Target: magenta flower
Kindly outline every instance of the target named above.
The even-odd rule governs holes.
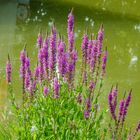
[[[102,78],[104,76],[106,68],[107,58],[108,53],[106,49],[106,51],[104,53],[102,60]]]
[[[80,92],[77,97],[77,101],[80,105],[82,102],[82,94]]]
[[[94,71],[97,60],[97,52],[98,54],[97,41],[96,40],[92,40],[92,45],[93,45],[91,50],[90,63],[90,70],[93,72]]]
[[[104,36],[104,31],[103,24],[102,24],[98,32],[97,39],[99,41],[102,43]]]
[[[68,56],[66,52],[65,51],[65,43],[61,41],[59,44],[58,49],[58,68],[59,72],[62,77],[67,73],[67,68]]]
[[[43,80],[44,78],[45,71],[44,70],[44,52],[43,48],[40,48],[38,52],[38,58],[39,68],[40,80]]]
[[[32,97],[34,92],[35,92],[36,88],[36,80],[32,80],[34,81],[31,81],[30,86],[29,84],[28,90],[30,94],[31,98]]]
[[[100,29],[99,29],[97,37],[98,45],[98,57],[100,57],[102,52],[102,47],[104,35],[104,32],[103,25],[101,25]]]
[[[90,61],[92,57],[92,53],[93,43],[92,42],[94,41],[90,40],[89,41],[87,51],[87,60],[90,65]]]
[[[87,61],[87,56],[88,42],[89,42],[88,39],[88,35],[86,34],[84,34],[82,43],[81,47],[82,49],[83,63],[86,63]]]
[[[39,80],[40,73],[40,69],[38,65],[37,65],[34,70],[34,76],[35,80]]]
[[[72,30],[69,34],[68,38],[69,48],[69,52],[72,52],[74,47],[74,34]]]
[[[110,112],[112,116],[113,119],[116,120],[116,116],[115,111],[113,100],[112,89],[111,90],[108,96],[108,100]]]
[[[130,103],[131,99],[131,95],[132,91],[131,89],[128,96],[126,99],[123,112],[123,116],[122,120],[124,123],[125,119],[127,113],[128,107]]]
[[[21,65],[20,68],[20,74],[23,79],[25,78],[25,74],[26,66],[26,50],[25,49],[21,51],[20,56]]]
[[[89,119],[90,115],[90,110],[86,110],[85,108],[84,113],[84,117],[86,120]]]
[[[72,30],[73,32],[74,24],[74,17],[72,11],[73,13],[72,9],[68,16],[68,22],[67,20],[68,24],[68,30],[67,28],[68,35]]]
[[[50,50],[49,63],[49,69],[52,77],[53,76],[54,76],[56,64],[56,29],[53,25],[52,31],[50,37]]]
[[[23,88],[23,95],[25,92],[25,81],[26,67],[26,50],[25,49],[21,51],[20,56],[21,65],[20,68],[20,76],[21,76],[23,81],[23,85],[22,90]]]
[[[68,22],[67,32],[68,36],[68,41],[69,49],[68,47],[69,53],[73,51],[74,45],[74,31],[73,33],[74,27],[74,17],[72,11],[72,9],[70,13],[69,13],[67,22]]]
[[[29,72],[30,71],[26,71],[25,77],[25,81],[23,82],[25,82],[24,86],[25,84],[25,88],[27,91],[30,85],[30,82],[31,78]]]
[[[37,43],[37,47],[41,48],[43,41],[41,33],[38,34]]]
[[[93,81],[90,81],[89,88],[90,92],[92,92],[94,90],[95,84]]]
[[[137,132],[140,131],[140,122],[139,122],[136,129]]]
[[[120,101],[119,112],[118,117],[118,121],[119,123],[122,118],[123,113],[124,109],[125,101],[123,100]]]
[[[48,91],[49,91],[47,86],[44,86],[43,92],[44,90],[44,95],[45,97],[48,93]]]
[[[53,86],[54,92],[54,98],[58,98],[59,96],[60,90],[60,86],[57,78],[54,78]]]
[[[12,67],[9,55],[8,54],[8,59],[6,65],[6,79],[8,83],[11,83],[12,79],[12,75],[11,77],[12,71]]]
[[[91,106],[91,99],[88,97],[86,100],[86,109],[89,110],[90,110]]]
[[[43,50],[44,56],[43,65],[46,72],[47,72],[48,68],[48,62],[49,52],[48,51],[49,47],[49,43],[48,45],[49,41],[47,37],[44,41],[43,46]]]

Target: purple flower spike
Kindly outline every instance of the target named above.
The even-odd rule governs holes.
[[[72,59],[74,63],[75,64],[78,58],[78,57],[77,53],[74,49],[71,54],[72,55]]]
[[[44,67],[45,71],[47,71],[48,67],[48,55],[49,57],[48,49],[48,45],[49,41],[47,37],[44,41],[43,46],[44,60],[43,59]]]
[[[25,88],[28,89],[30,85],[30,81],[31,79],[29,71],[26,71],[25,78]]]
[[[52,78],[54,77],[56,62],[56,29],[53,25],[52,31],[50,37],[50,49],[49,64],[49,68]]]
[[[26,50],[25,49],[21,51],[20,56],[21,65],[20,68],[20,76],[21,76],[23,81],[23,85],[22,90],[23,88],[23,95],[25,92],[25,81],[26,67]]]
[[[40,71],[38,64],[34,70],[34,76],[35,80],[39,80],[39,76],[40,74],[39,75]]]
[[[91,103],[91,99],[89,97],[86,99],[86,103],[84,111],[84,115],[85,119],[89,119],[90,115]]]
[[[104,76],[106,68],[107,58],[108,53],[106,49],[106,51],[104,53],[102,60],[102,78]]]
[[[12,71],[12,67],[9,55],[8,54],[8,58],[6,66],[6,79],[8,83],[11,83],[11,78],[12,80],[11,75]]]
[[[29,88],[28,86],[28,90],[29,92],[31,97],[32,97],[34,92],[35,92],[36,88],[36,80],[32,80],[34,81],[31,81]]]
[[[128,107],[130,103],[131,99],[131,95],[132,91],[131,89],[128,96],[126,99],[124,108],[123,113],[123,121],[124,123],[125,119],[127,113]]]
[[[69,48],[69,52],[72,52],[74,47],[74,34],[72,30],[69,34],[68,38]]]
[[[136,129],[136,132],[140,131],[140,122],[139,122]]]
[[[94,72],[95,67],[97,59],[98,48],[97,47],[97,41],[96,40],[92,40],[92,44],[93,44],[91,52],[90,61],[90,67],[92,72]]]
[[[89,65],[90,63],[90,61],[92,57],[92,51],[93,45],[92,40],[89,40],[87,52],[87,58]]]
[[[53,89],[54,87],[54,98],[58,98],[59,97],[60,87],[59,83],[57,78],[54,78]]]
[[[20,56],[21,65],[20,70],[20,74],[22,78],[25,78],[25,74],[26,64],[26,53],[25,49],[21,51]]]
[[[102,43],[104,36],[104,29],[102,24],[98,32],[97,39],[98,40]]]
[[[92,92],[95,86],[95,83],[92,81],[90,81],[89,88],[90,92]]]
[[[119,109],[118,121],[119,123],[121,119],[123,114],[125,102],[126,101],[122,100],[121,99]]]
[[[86,100],[86,109],[89,110],[90,110],[91,106],[91,99],[88,97]]]
[[[72,9],[68,16],[68,22],[67,20],[68,24],[68,30],[67,28],[68,35],[72,30],[73,32],[74,24],[74,17],[72,11],[73,13]]]
[[[103,42],[104,32],[103,25],[101,25],[101,26],[98,33],[97,37],[98,45],[98,58],[100,58],[102,52],[102,48]]]
[[[38,54],[39,70],[40,78],[40,80],[43,80],[45,72],[44,69],[43,65],[44,63],[44,52],[43,48],[40,48]]]
[[[45,86],[43,92],[44,90],[44,95],[45,97],[48,93],[48,88],[49,87]]]
[[[38,34],[37,43],[37,47],[41,48],[43,41],[41,33]]]
[[[77,97],[77,101],[80,105],[82,102],[82,94],[80,92]]]
[[[88,38],[87,34],[84,34],[84,35],[81,47],[82,49],[83,62],[86,63],[87,59],[87,54],[88,44],[89,40],[88,42]]]
[[[110,112],[112,116],[113,119],[116,120],[115,109],[112,102],[113,102],[112,89],[111,90],[111,91],[108,96],[108,100]]]
[[[84,116],[86,120],[89,119],[90,115],[90,111],[85,109],[84,112]]]

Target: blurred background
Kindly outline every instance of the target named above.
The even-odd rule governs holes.
[[[119,85],[119,96],[122,97],[126,89],[127,92],[131,88],[133,89],[133,93],[131,105],[128,112],[128,116],[127,121],[129,125],[134,126],[140,118],[140,113],[139,109],[140,103],[140,39],[140,0],[75,0],[11,0],[0,0],[0,108],[2,112],[7,108],[8,102],[8,97],[6,84],[5,77],[5,64],[7,59],[7,55],[9,52],[13,66],[13,81],[14,91],[18,102],[20,102],[21,92],[21,83],[19,75],[19,68],[20,64],[19,60],[19,56],[21,49],[23,49],[25,43],[27,43],[27,49],[29,56],[31,59],[31,63],[32,69],[36,64],[36,52],[37,54],[36,43],[37,35],[40,28],[41,28],[44,34],[51,29],[50,28],[53,22],[55,22],[58,32],[64,34],[66,39],[67,20],[67,16],[71,9],[74,8],[75,22],[75,46],[79,53],[80,51],[81,39],[83,34],[86,27],[88,27],[89,33],[94,33],[96,37],[96,35],[101,23],[103,23],[105,31],[104,46],[108,47],[109,54],[107,66],[107,72],[103,88],[104,92],[101,101],[102,99],[106,107],[107,105],[107,95],[112,85],[118,83]]]

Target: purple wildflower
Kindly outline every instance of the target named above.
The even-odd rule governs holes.
[[[25,78],[25,82],[24,80],[25,84],[25,88],[28,89],[30,85],[30,81],[31,79],[29,71],[26,71]]]
[[[68,22],[67,20],[68,24],[68,30],[67,28],[68,35],[72,30],[73,32],[74,24],[74,17],[72,11],[73,13],[72,9],[68,16]]]
[[[32,80],[34,81],[31,81],[30,86],[29,84],[28,90],[30,94],[31,98],[32,97],[34,92],[35,92],[36,88],[36,80]]]
[[[91,52],[90,61],[90,66],[92,73],[94,71],[97,59],[97,50],[98,52],[97,45],[97,41],[96,40],[92,40],[92,44],[93,44]]]
[[[58,98],[59,97],[60,87],[59,83],[57,78],[54,78],[53,89],[54,87],[54,98]]]
[[[21,51],[20,56],[21,65],[20,68],[20,74],[23,79],[25,76],[26,63],[25,65],[26,61],[26,50],[25,49]]]
[[[71,57],[74,64],[74,66],[78,58],[77,53],[74,49],[71,53]]]
[[[113,97],[112,103],[115,111],[117,105],[117,101],[118,89],[117,84],[116,87],[115,86],[112,90],[112,99]]]
[[[43,63],[44,65],[44,54],[43,50],[44,52],[43,48],[40,48],[38,54],[39,70],[40,78],[40,80],[43,80],[45,71],[44,70]]]
[[[40,76],[39,72],[40,74],[40,69],[38,65],[37,65],[34,70],[34,76],[35,80],[39,80],[39,74]]]
[[[41,48],[43,40],[42,41],[42,37],[41,33],[38,34],[37,43],[37,47]]]
[[[92,92],[95,86],[95,83],[92,81],[90,81],[89,88],[90,92]]]
[[[136,129],[136,132],[140,131],[140,122],[139,122]]]
[[[61,40],[58,46],[58,68],[59,72],[62,77],[66,74],[67,70],[67,65],[68,57],[66,56],[68,56],[65,52],[65,43],[62,41]]]
[[[25,79],[24,83],[25,81],[24,85],[25,83],[25,88],[28,89],[30,85],[31,80],[31,76],[30,63],[30,59],[27,57],[26,56],[25,63],[25,70],[26,68],[25,73]]]
[[[119,123],[121,119],[123,114],[125,102],[126,101],[122,100],[121,99],[119,109],[118,121]]]
[[[9,55],[8,54],[8,58],[6,66],[6,79],[8,83],[11,83],[11,78],[12,80],[11,75],[12,71],[12,67]]]
[[[91,104],[91,100],[89,96],[86,100],[85,108],[84,111],[84,115],[85,119],[88,119],[90,115]]]
[[[56,62],[56,28],[53,26],[50,38],[50,50],[49,63],[49,67],[52,78],[54,77]]]
[[[82,102],[82,94],[80,92],[77,97],[77,101],[80,105]]]
[[[100,57],[102,52],[102,46],[103,42],[104,32],[103,25],[101,25],[100,29],[99,29],[97,37],[98,45],[98,57]]]
[[[114,106],[112,102],[113,102],[112,89],[111,90],[111,91],[108,96],[108,100],[110,112],[112,116],[113,119],[116,120],[115,110]]]
[[[102,78],[104,76],[106,68],[107,58],[107,54],[108,56],[107,49],[104,53],[102,60]]]
[[[90,110],[91,106],[91,99],[88,97],[86,100],[86,109],[89,110]]]
[[[84,116],[86,120],[89,119],[90,115],[90,110],[86,110],[85,108],[84,112]]]
[[[89,40],[87,52],[87,59],[89,64],[92,57],[91,54],[92,56],[92,51],[93,45],[92,40]]]
[[[82,50],[83,61],[85,64],[87,60],[87,56],[88,42],[88,38],[87,34],[84,34],[82,44],[81,46]]]
[[[104,36],[104,29],[102,24],[98,32],[97,39],[99,41],[102,43]]]
[[[48,93],[48,87],[46,85],[43,90],[44,92],[45,97]]]
[[[72,52],[74,47],[74,34],[72,30],[69,34],[68,38],[69,48],[69,52]]]
[[[43,61],[44,65],[43,65],[46,72],[47,72],[48,68],[48,55],[49,57],[48,50],[48,45],[49,41],[47,37],[44,41],[43,46],[44,60]]]
[[[132,90],[130,90],[128,97],[126,99],[123,112],[123,118],[122,120],[124,123],[125,119],[127,113],[127,110],[131,100],[131,96]]]
[[[21,51],[20,56],[21,65],[20,68],[20,74],[22,78],[23,82],[23,88],[22,86],[23,90],[23,95],[25,92],[25,81],[26,67],[26,50],[25,49]]]

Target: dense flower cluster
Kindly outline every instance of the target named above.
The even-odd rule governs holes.
[[[29,97],[34,104],[34,97],[38,97],[39,92],[43,93],[42,97],[39,94],[39,102],[38,106],[43,110],[45,109],[40,107],[44,99],[51,97],[48,101],[53,107],[53,113],[54,117],[50,119],[49,126],[51,121],[53,124],[53,129],[49,128],[49,132],[52,129],[56,140],[56,136],[55,132],[58,126],[55,126],[55,121],[56,110],[55,101],[59,101],[63,95],[66,96],[65,94],[70,94],[66,97],[66,101],[71,100],[73,101],[72,107],[75,106],[75,100],[76,102],[76,106],[75,108],[71,108],[70,112],[77,114],[81,112],[85,123],[90,119],[88,127],[93,129],[92,125],[99,123],[99,121],[91,123],[96,117],[98,110],[98,98],[101,94],[101,91],[103,79],[106,72],[107,59],[108,55],[107,47],[103,47],[104,31],[103,24],[100,28],[95,39],[92,34],[89,36],[86,30],[84,34],[81,42],[82,62],[81,67],[79,67],[79,62],[77,66],[78,55],[76,46],[74,44],[74,20],[73,11],[71,11],[68,16],[67,35],[67,40],[64,40],[61,34],[58,35],[57,30],[55,25],[52,26],[50,35],[48,32],[44,39],[41,31],[38,35],[37,41],[38,57],[37,64],[33,71],[31,70],[30,65],[30,59],[25,48],[21,51],[20,56],[20,74],[22,81],[23,99],[23,103],[27,102],[26,101],[24,96]],[[123,128],[129,105],[131,101],[131,96],[132,90],[130,90],[128,96],[121,99],[117,112],[118,85],[112,87],[110,93],[109,91],[108,100],[109,107],[111,118],[115,125],[114,129],[110,124],[111,139],[117,139],[119,134],[118,129],[122,130]],[[11,79],[12,68],[11,61],[8,55],[8,60],[6,66],[6,79],[8,84],[12,82]],[[140,122],[135,131],[136,131],[134,135],[131,134],[127,135],[128,139],[133,139],[137,133],[140,129]],[[76,115],[71,116],[72,120],[66,119],[62,121],[62,122],[68,120],[70,125]],[[41,121],[38,122],[42,125],[45,120],[42,114],[41,115]],[[66,116],[69,111],[58,114],[64,116]],[[69,108],[70,101],[67,106],[67,104],[64,105],[64,108]],[[48,107],[48,116],[51,111],[50,107]],[[64,100],[61,102],[56,105],[63,105]],[[26,119],[31,115],[25,115],[27,113],[24,113]],[[74,109],[81,110],[77,113]],[[53,102],[52,104],[52,99],[57,99]],[[43,105],[47,105],[46,101]],[[57,117],[58,122],[61,122],[58,118]],[[74,124],[75,129],[77,124]],[[71,98],[72,95],[75,98]],[[32,120],[31,124],[34,122]],[[74,130],[75,134],[77,132]],[[89,132],[85,132],[88,134]]]

